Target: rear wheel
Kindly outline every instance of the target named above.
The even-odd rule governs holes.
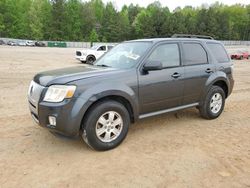
[[[125,138],[127,134],[130,123],[130,119],[129,114],[127,110],[123,105],[118,102],[109,100],[110,101],[105,101],[95,104],[86,115],[86,117],[83,126],[83,132],[82,136],[85,142],[91,147],[96,150],[102,151],[112,149],[118,146]]]
[[[225,95],[224,91],[221,87],[217,86],[212,86],[208,93],[202,106],[199,108],[201,116],[204,118],[209,119],[214,119],[218,117],[222,112],[224,108],[225,102]]]

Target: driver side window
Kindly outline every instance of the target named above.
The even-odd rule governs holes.
[[[175,67],[180,65],[180,57],[178,44],[174,44],[172,43],[170,44],[162,44],[156,47],[149,57],[148,60],[151,61],[160,61],[162,64],[164,68],[169,67]]]

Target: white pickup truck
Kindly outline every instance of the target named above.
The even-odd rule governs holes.
[[[96,60],[102,56],[102,55],[108,51],[113,48],[113,45],[98,45],[96,46],[91,47],[93,48],[88,49],[78,50],[77,49],[75,58],[83,63],[93,64],[95,60]]]

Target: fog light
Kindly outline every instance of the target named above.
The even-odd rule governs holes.
[[[56,117],[52,116],[50,116],[48,117],[49,123],[50,125],[55,126],[56,126]]]

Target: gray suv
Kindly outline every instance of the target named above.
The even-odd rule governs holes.
[[[199,110],[202,117],[208,119],[215,119],[222,113],[225,103],[225,99],[231,94],[234,83],[232,72],[233,65],[223,45],[218,41],[208,38],[196,36],[184,36],[180,37],[176,35],[172,38],[143,39],[124,42],[119,44],[95,62],[94,66],[80,66],[49,71],[40,73],[36,75],[30,85],[28,95],[29,107],[33,118],[40,126],[45,127],[54,132],[70,136],[82,135],[85,142],[91,147],[97,150],[108,150],[117,146],[123,141],[127,134],[130,124],[140,119],[160,114],[179,110],[191,107],[195,107]]]

